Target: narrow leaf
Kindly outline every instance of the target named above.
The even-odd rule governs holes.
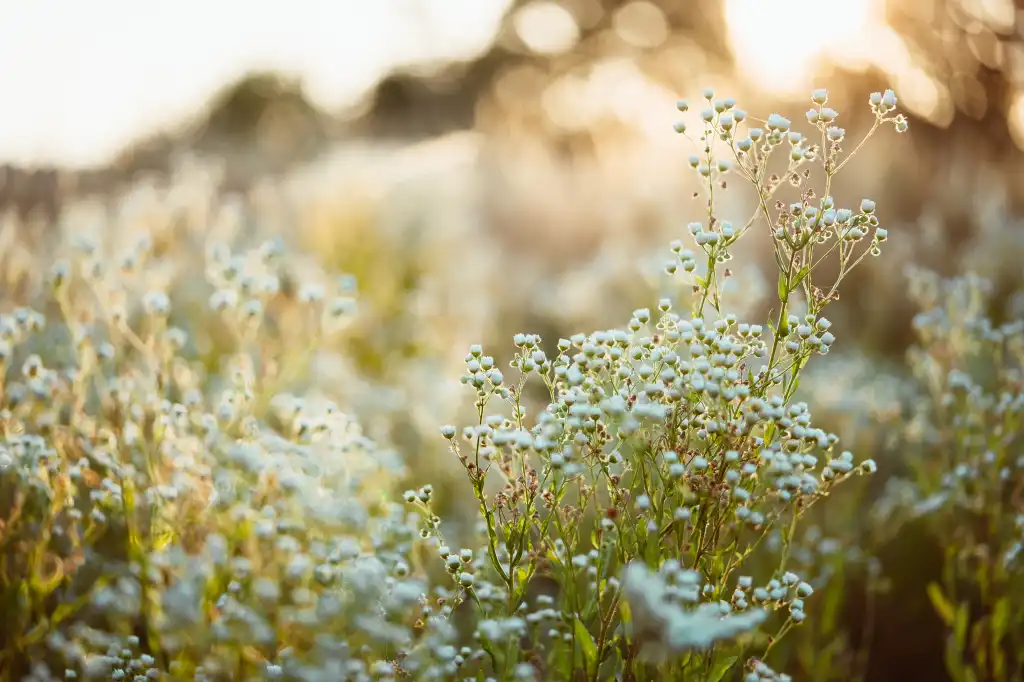
[[[596,646],[590,633],[582,621],[577,617],[575,620],[574,629],[575,637],[580,646],[583,656],[584,664],[589,676],[593,672],[594,668],[597,664],[597,651]]]
[[[948,601],[939,585],[934,582],[930,582],[926,588],[929,597],[937,613],[947,627],[952,626],[956,617],[956,610],[952,603]]]
[[[727,675],[737,660],[739,656],[725,657],[715,662],[708,678],[708,682],[720,682],[725,679]]]
[[[1000,643],[1007,632],[1010,615],[1010,601],[1009,597],[1002,597],[997,602],[993,610],[991,618],[991,624],[994,643]]]
[[[810,264],[803,266],[799,272],[794,282],[794,288],[798,286],[803,282],[810,272]]]
[[[968,625],[968,609],[966,603],[962,603],[956,611],[954,631],[957,644],[962,651],[967,643]]]

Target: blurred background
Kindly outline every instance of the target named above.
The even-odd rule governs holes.
[[[839,341],[802,386],[828,427],[838,430],[860,457],[875,456],[885,471],[900,468],[885,420],[898,420],[902,359],[913,338],[904,267],[921,264],[948,275],[974,270],[994,281],[997,319],[1023,307],[1017,291],[1024,280],[1024,6],[1012,0],[327,0],[260,1],[5,0],[0,6],[0,240],[7,275],[77,234],[105,230],[115,213],[122,231],[169,219],[199,202],[230,202],[267,234],[278,235],[320,267],[356,274],[361,292],[359,319],[344,341],[350,365],[321,367],[317,379],[352,404],[371,435],[394,444],[410,461],[414,475],[461,486],[436,434],[438,424],[457,421],[464,397],[457,380],[466,346],[482,341],[499,359],[509,359],[513,332],[540,332],[547,340],[624,323],[632,309],[681,292],[662,272],[668,246],[700,212],[686,139],[672,133],[677,98],[696,100],[707,86],[761,118],[775,111],[801,124],[811,88],[824,87],[854,139],[871,127],[868,93],[893,88],[912,124],[908,136],[882,130],[844,170],[835,195],[842,206],[874,198],[892,248],[856,271],[829,312]],[[876,621],[869,679],[943,679],[927,605],[902,603]],[[774,289],[761,274],[775,267],[762,234],[744,241],[729,309],[754,321],[765,313]],[[718,204],[721,216],[745,221],[754,199],[737,179]],[[910,580],[929,570],[927,550],[896,559]],[[854,603],[848,621],[862,621]]]

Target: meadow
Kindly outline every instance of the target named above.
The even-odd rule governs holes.
[[[0,228],[0,613],[0,680],[442,680],[693,681],[948,679],[959,682],[1024,680],[1024,297],[1019,268],[1024,229],[997,197],[976,212],[984,227],[959,249],[955,272],[930,270],[921,240],[887,217],[886,201],[851,194],[886,184],[864,180],[863,154],[883,155],[914,135],[892,89],[872,94],[856,117],[832,110],[827,90],[814,90],[799,113],[746,112],[742,104],[709,89],[698,99],[673,103],[680,122],[664,130],[665,148],[688,180],[682,192],[671,175],[637,191],[632,204],[582,194],[576,185],[628,184],[629,166],[607,176],[561,175],[534,160],[508,161],[473,134],[453,134],[411,147],[356,147],[240,194],[221,191],[221,170],[210,158],[183,159],[170,180],[140,178],[113,201],[77,200],[46,230],[10,214]],[[910,338],[895,354],[886,346],[900,323]]]

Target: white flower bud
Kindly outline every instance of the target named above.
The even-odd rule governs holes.
[[[143,307],[147,314],[163,317],[170,313],[170,299],[164,292],[158,291],[154,291],[146,294],[143,298]]]
[[[767,127],[769,131],[779,131],[784,132],[788,131],[791,125],[791,121],[780,115],[773,112],[767,119]]]

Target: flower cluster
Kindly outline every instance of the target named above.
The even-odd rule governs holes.
[[[786,680],[766,663],[787,634],[813,617],[814,594],[828,583],[829,538],[797,531],[807,512],[853,476],[875,472],[874,460],[855,458],[796,395],[802,371],[838,342],[825,309],[850,271],[888,240],[873,201],[845,208],[832,199],[832,181],[851,157],[825,91],[813,93],[809,138],[778,113],[760,121],[709,90],[697,123],[676,125],[697,151],[689,162],[707,198],[706,213],[670,246],[672,283],[652,308],[636,308],[622,326],[554,339],[516,333],[512,361],[502,363],[477,344],[468,348],[461,380],[473,399],[473,423],[440,428],[480,513],[467,523],[443,506],[450,487],[422,485],[398,494],[410,460],[367,436],[351,405],[318,379],[326,365],[346,363],[338,343],[359,311],[354,277],[323,271],[251,220],[240,202],[204,194],[203,185],[129,195],[98,231],[59,244],[48,273],[23,273],[4,295],[0,321],[0,604],[11,625],[0,633],[0,679],[227,680],[535,680],[632,678]],[[778,266],[778,303],[769,319],[747,321],[724,309],[735,245],[757,225],[764,230]],[[753,186],[758,210],[743,223],[720,219],[715,201],[732,173]],[[951,393],[970,395],[977,409],[1003,415],[1013,404],[951,377]],[[907,126],[889,90],[870,99],[875,125]],[[1007,344],[1012,330],[989,325],[990,342]],[[813,164],[824,170],[823,192],[810,188]],[[956,480],[983,477],[984,456]],[[175,207],[167,217],[147,212],[153,201]],[[974,438],[982,428],[969,419],[961,427]],[[964,483],[958,500],[976,491]]]
[[[477,498],[485,550],[467,573],[445,545],[439,518],[424,505],[422,533],[442,545],[450,574],[488,626],[480,635],[494,673],[507,677],[527,662],[562,680],[581,667],[592,680],[618,669],[643,678],[659,674],[681,679],[720,679],[751,646],[767,650],[806,618],[805,602],[814,588],[787,567],[799,518],[847,477],[876,470],[872,460],[855,463],[852,453],[837,450],[838,436],[813,426],[810,406],[793,398],[801,371],[812,356],[826,353],[836,340],[821,309],[834,298],[840,282],[866,255],[877,255],[886,237],[872,201],[864,200],[857,211],[837,207],[828,189],[846,159],[830,124],[836,115],[823,107],[828,95],[815,92],[822,146],[811,143],[778,114],[740,134],[749,117],[731,100],[718,100],[708,91],[698,149],[689,162],[706,185],[708,219],[688,226],[696,250],[674,241],[667,273],[685,277],[693,302],[680,310],[671,296],[660,299],[656,312],[638,308],[623,327],[563,338],[550,346],[537,334],[516,334],[511,379],[479,345],[468,350],[462,382],[473,391],[477,417],[474,425],[441,427]],[[722,288],[732,247],[761,218],[768,222],[780,270],[778,318],[765,324],[744,323],[722,309]],[[717,217],[713,198],[726,173],[740,173],[759,193],[758,212],[739,228]],[[802,192],[798,203],[768,205],[784,183],[767,168],[774,151],[789,148],[787,179]],[[507,623],[528,625],[530,617],[557,623],[527,648],[506,646]],[[557,611],[529,609],[530,598],[545,580],[555,583]],[[827,176],[824,199],[805,186],[810,176],[803,165],[821,159]],[[875,109],[876,127],[889,120],[896,99],[887,92]],[[839,274],[825,287],[815,271],[824,261],[837,262]],[[770,575],[757,588],[749,575],[736,577],[744,567],[766,567]],[[527,383],[534,378],[547,390],[541,403],[531,398]],[[764,664],[751,663],[752,674],[774,679]],[[732,156],[717,161],[714,147],[723,142]],[[804,315],[792,314],[803,296]],[[421,498],[410,492],[406,499],[422,506]]]
[[[10,305],[0,316],[0,504],[0,601],[10,625],[0,635],[0,679],[372,680],[403,673],[422,679],[446,679],[458,670],[457,633],[444,612],[449,591],[431,588],[427,575],[416,568],[416,520],[389,495],[406,471],[400,456],[372,442],[330,396],[308,389],[311,351],[321,351],[353,312],[353,283],[294,263],[277,240],[230,247],[199,232],[172,241],[157,229],[127,243],[82,240],[42,277],[25,284],[34,307]]]
[[[1020,647],[1024,639],[1024,623],[1014,607],[1024,595],[1019,559],[1024,515],[1024,503],[1020,496],[1024,465],[1024,310],[1003,309],[999,321],[992,320],[994,293],[988,281],[973,275],[945,279],[932,272],[912,267],[908,273],[911,294],[921,310],[913,320],[919,341],[908,354],[917,392],[904,438],[909,477],[893,479],[878,511],[887,513],[884,524],[898,530],[900,520],[923,519],[947,552],[941,580],[926,587],[938,615],[949,630],[946,661],[950,675],[1003,678],[1024,664]]]

